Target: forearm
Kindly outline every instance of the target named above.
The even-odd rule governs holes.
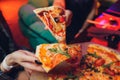
[[[65,9],[66,4],[65,6],[65,0],[54,0],[53,5],[54,6],[59,6]]]
[[[6,72],[10,70],[13,66],[11,65],[15,64],[12,62],[14,62],[12,58],[11,59],[11,55],[7,55],[4,59],[0,65],[0,67],[1,71]]]

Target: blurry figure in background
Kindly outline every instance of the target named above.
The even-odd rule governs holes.
[[[73,40],[76,38],[74,38],[77,33],[78,33],[81,28],[83,28],[82,30],[86,29],[87,23],[83,23],[87,20],[86,19],[90,18],[89,19],[93,18],[94,13],[95,15],[95,10],[92,9],[95,8],[96,8],[95,5],[96,0],[34,0],[36,1],[32,0],[29,0],[27,4],[23,5],[19,10],[19,14],[20,20],[19,18],[21,31],[23,32],[23,33],[28,39],[33,49],[36,49],[36,46],[43,43],[56,43],[57,41],[51,34],[49,31],[50,30],[45,30],[45,26],[41,21],[35,14],[33,11],[34,9],[39,8],[51,6],[53,5],[54,6],[59,6],[65,9],[66,19],[66,23],[67,21],[66,25],[68,26],[66,31],[67,33],[67,37],[66,35],[67,41],[65,42],[69,43]],[[84,26],[86,27],[83,27]]]

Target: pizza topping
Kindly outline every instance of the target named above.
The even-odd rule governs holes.
[[[51,22],[52,20],[53,28],[50,28],[53,32],[60,36],[64,36],[64,31],[60,23],[57,23],[56,22],[54,18],[51,14],[49,14],[50,18]],[[60,20],[58,21],[60,22]]]
[[[61,23],[65,22],[65,17],[63,16],[59,16],[61,17],[54,17],[55,22],[57,23]]]
[[[87,53],[84,57],[84,61],[86,65],[87,63],[87,66],[95,66],[93,64],[96,59],[96,58],[91,56],[88,54]]]
[[[70,57],[70,55],[66,52],[68,51],[63,51],[58,45],[58,48],[49,48],[48,50],[52,52],[62,54],[68,57],[69,59]]]
[[[65,21],[65,17],[61,16],[59,19],[59,22],[62,23]]]
[[[44,16],[44,13],[48,13],[48,11],[44,11],[46,10],[42,11],[39,13],[38,12],[39,16]]]
[[[55,17],[54,19],[56,23],[57,22],[58,24],[59,20],[59,17]]]
[[[95,59],[94,66],[99,67],[97,66],[102,66],[105,62],[105,60],[101,58],[100,58],[96,60]]]
[[[67,60],[67,61],[72,64],[78,65],[80,64],[81,56],[82,58],[81,54],[81,50],[79,45],[75,46],[69,46],[68,48],[68,52],[71,57],[72,58]],[[73,66],[74,66],[75,65],[73,65]]]
[[[82,69],[88,72],[92,71],[96,72],[100,72],[100,70],[96,67],[94,65],[94,61],[97,60],[93,57],[89,56],[86,57],[86,56],[82,58],[80,66],[81,68]],[[94,59],[93,60],[93,58],[94,58]]]
[[[105,73],[110,75],[113,76],[115,75],[115,72],[114,71],[109,69],[110,68],[105,68],[104,71]]]
[[[114,63],[110,66],[110,70],[113,70],[116,74],[120,74],[120,61],[118,61]]]
[[[58,64],[64,60],[68,59],[66,58],[68,57],[61,55],[63,54],[57,54],[55,55],[54,55],[51,62],[52,62],[52,67],[54,67]]]
[[[43,15],[46,21],[46,23],[51,29],[52,27],[51,26],[53,25],[50,25],[50,20],[51,19],[47,18],[47,14],[50,14],[46,12],[43,12]]]
[[[50,13],[49,15],[56,28],[57,24],[54,19],[52,15]]]
[[[105,65],[101,66],[104,68],[108,68],[115,62],[110,62],[112,63],[109,63]]]
[[[50,15],[49,11],[40,11],[42,12],[38,13],[40,17],[41,15],[41,19],[42,17],[46,23],[47,27],[48,25],[50,29],[52,29],[53,27],[53,25],[51,23],[50,18],[49,14]]]
[[[96,52],[92,53],[88,53],[88,55],[96,58],[102,58],[96,54]]]
[[[49,26],[51,30],[53,28],[54,27],[50,24]]]
[[[77,57],[77,54],[79,57],[80,51],[77,50],[76,47],[69,47],[68,50],[69,55],[70,54],[72,58]]]

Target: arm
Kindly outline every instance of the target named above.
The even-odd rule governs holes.
[[[35,58],[35,55],[32,53],[28,51],[23,50],[19,50],[17,51],[16,51],[6,56],[4,60],[3,61],[0,66],[2,71],[5,72],[9,71],[12,67],[13,66],[20,65],[24,67],[25,68],[36,71],[44,72],[43,67],[42,69],[41,65],[36,64],[35,61],[36,60],[38,60],[36,56]]]
[[[65,9],[65,0],[54,0],[53,5],[54,6],[59,6]]]

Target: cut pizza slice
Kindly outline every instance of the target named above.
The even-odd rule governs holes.
[[[38,46],[37,47],[36,51],[36,55],[39,59],[41,63],[42,61],[42,67],[46,70],[44,71],[49,72],[53,69],[56,69],[58,71],[61,69],[66,68],[73,67],[79,64],[80,63],[81,55],[82,57],[81,53],[81,49],[80,45],[76,44],[68,45],[61,43],[55,43],[53,44],[42,44]],[[57,69],[56,67],[57,65]]]
[[[49,7],[39,8],[34,10],[35,13],[40,19],[49,30],[56,39],[57,40],[59,41],[57,42],[65,43],[66,39],[66,27],[65,23],[66,25],[65,20],[65,12],[63,8],[55,6],[51,6]]]

